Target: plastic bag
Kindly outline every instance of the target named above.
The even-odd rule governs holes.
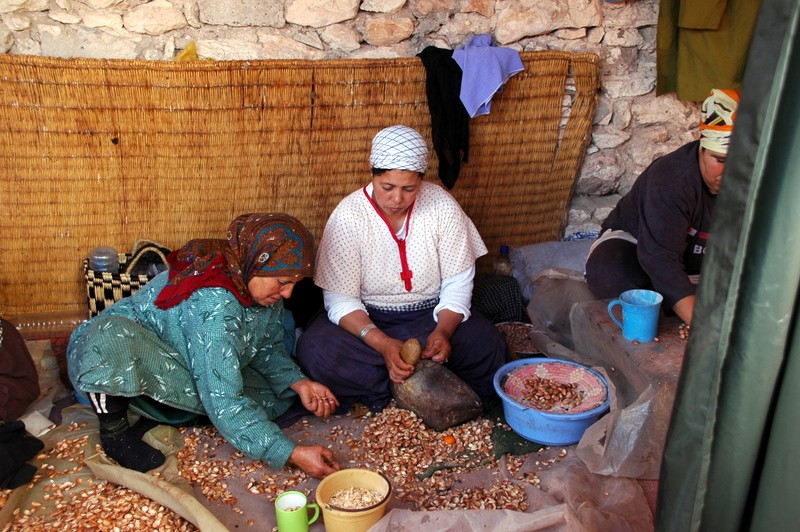
[[[659,479],[661,458],[670,416],[679,369],[674,356],[654,353],[652,349],[665,351],[666,340],[653,349],[647,346],[630,346],[633,354],[625,352],[617,337],[604,333],[616,329],[602,329],[601,324],[610,320],[605,309],[607,302],[594,300],[584,282],[568,271],[552,269],[541,272],[532,282],[538,286],[527,309],[530,319],[542,332],[533,335],[533,339],[541,351],[548,356],[566,359],[593,367],[608,377],[612,402],[609,412],[586,430],[575,451],[591,472],[604,475],[642,479]],[[639,367],[638,362],[663,357],[660,361],[662,374],[647,373],[653,368]]]

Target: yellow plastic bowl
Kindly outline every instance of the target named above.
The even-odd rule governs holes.
[[[326,532],[364,532],[381,519],[391,498],[392,490],[389,480],[381,473],[359,468],[350,468],[341,470],[331,474],[321,481],[316,490],[316,502],[322,510]],[[340,490],[354,487],[369,489],[384,495],[381,501],[369,507],[361,509],[340,509],[329,507],[329,499]]]

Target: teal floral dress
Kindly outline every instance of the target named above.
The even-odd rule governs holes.
[[[71,336],[67,354],[69,377],[76,390],[132,398],[131,409],[168,424],[177,421],[158,408],[162,405],[197,415],[206,415],[227,441],[251,458],[264,460],[276,470],[284,466],[296,444],[290,440],[272,420],[284,413],[297,397],[289,386],[306,377],[291,358],[284,345],[283,302],[268,306],[244,306],[225,288],[200,288],[179,305],[163,310],[152,304],[169,277],[164,271],[133,295],[114,304],[98,316],[78,327]]]

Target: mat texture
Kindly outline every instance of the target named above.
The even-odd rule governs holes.
[[[191,238],[222,237],[229,222],[243,212],[283,211],[301,218],[318,238],[327,218],[339,199],[369,181],[368,156],[371,138],[381,127],[402,123],[419,129],[430,143],[430,119],[425,92],[425,72],[419,58],[306,61],[167,61],[72,59],[0,54],[0,311],[3,315],[85,309],[87,304],[82,262],[92,246],[110,245],[125,253],[140,239],[151,239],[173,249]],[[452,192],[476,224],[491,251],[503,244],[517,246],[557,239],[566,221],[567,207],[587,144],[597,100],[599,58],[594,54],[543,51],[521,53],[526,70],[511,79],[493,101],[491,114],[471,120],[469,157]],[[438,183],[436,155],[432,149],[428,179]]]

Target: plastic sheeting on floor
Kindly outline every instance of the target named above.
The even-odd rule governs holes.
[[[452,489],[494,485],[502,478],[524,486],[528,507],[525,512],[502,510],[453,510],[426,512],[417,511],[414,502],[393,498],[387,513],[373,530],[418,530],[423,520],[441,531],[461,531],[495,529],[499,526],[504,530],[604,530],[615,529],[652,530],[652,515],[642,488],[636,480],[591,474],[570,447],[550,448],[524,456],[524,462],[511,473],[506,456],[493,463],[492,467],[478,467],[468,470],[450,470],[458,477]],[[175,455],[183,445],[181,433],[172,427],[158,427],[146,435],[150,444],[159,446],[169,457],[157,477],[128,470],[115,465],[95,450],[98,442],[96,419],[87,406],[75,405],[64,410],[62,424],[45,436],[46,449],[35,462],[42,474],[30,485],[13,491],[0,513],[0,529],[13,521],[15,507],[34,516],[51,516],[57,500],[45,497],[55,483],[61,486],[58,501],[66,502],[88,486],[103,479],[125,486],[176,512],[203,530],[270,530],[275,526],[274,497],[251,493],[248,488],[255,474],[225,478],[228,491],[235,494],[235,504],[210,500],[178,474]],[[295,441],[319,443],[332,440],[330,435],[350,430],[356,439],[365,420],[344,416],[325,421],[308,417],[286,430]],[[312,502],[319,480],[307,478],[298,484],[288,485],[286,489],[297,489],[309,493]],[[352,463],[345,445],[333,445],[333,449],[343,467],[357,467],[362,464]],[[290,470],[274,471],[263,465],[259,473],[272,477],[279,486],[291,476]],[[233,456],[235,450],[224,442],[216,451],[217,457]],[[312,532],[325,530],[321,520],[311,526]],[[536,485],[524,480],[535,475],[539,479]],[[74,441],[82,441],[81,449],[74,449]],[[216,445],[212,440],[205,445]]]

